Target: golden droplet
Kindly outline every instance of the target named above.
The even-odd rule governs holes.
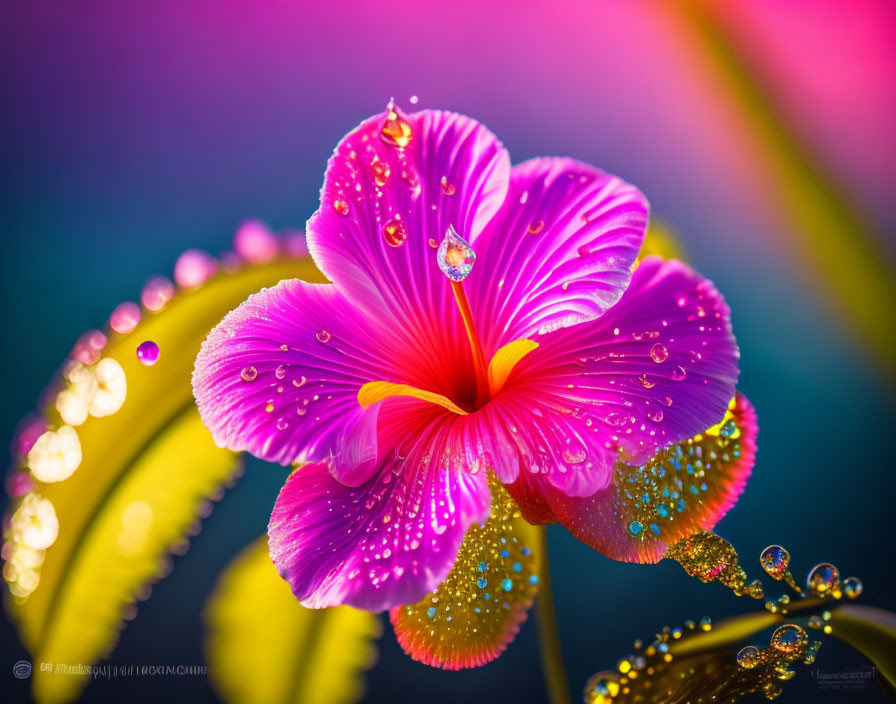
[[[534,235],[540,234],[543,230],[545,226],[545,221],[537,221],[539,222],[529,224],[527,227],[527,233]]]
[[[333,203],[333,207],[335,211],[339,214],[344,216],[349,213],[349,207],[348,203],[344,200],[340,199],[336,199]]]

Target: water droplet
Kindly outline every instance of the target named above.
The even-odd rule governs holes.
[[[639,376],[639,380],[644,388],[652,388],[655,386],[655,382],[649,379],[646,373]]]
[[[668,349],[661,343],[655,343],[650,350],[650,356],[653,361],[657,363],[661,363],[667,360],[669,355]]]
[[[566,463],[571,464],[578,464],[584,462],[587,456],[586,450],[580,448],[574,452],[567,448],[563,452],[563,458]]]
[[[777,628],[772,635],[770,643],[773,648],[778,651],[786,654],[797,653],[807,646],[809,640],[808,635],[800,626],[793,624],[786,624]]]
[[[849,577],[843,581],[843,592],[849,599],[854,599],[860,596],[863,590],[863,585],[860,579],[856,577]]]
[[[545,226],[545,221],[539,221],[534,223],[530,223],[527,227],[527,233],[534,235],[540,234],[543,230]]]
[[[328,343],[331,339],[331,335],[326,329],[321,329],[316,332],[316,339],[323,343]]]
[[[136,354],[139,360],[146,366],[152,366],[158,361],[160,352],[157,344],[154,341],[148,340],[141,343],[136,349]]]
[[[681,381],[683,380],[688,376],[684,368],[678,365],[672,372],[672,378],[676,381]]]
[[[403,245],[407,238],[407,232],[403,223],[400,219],[396,217],[385,223],[383,227],[383,232],[386,243],[392,247],[399,247]]]
[[[790,560],[790,556],[786,549],[777,545],[771,545],[764,549],[760,556],[760,563],[764,570],[773,578],[777,580],[782,579],[787,570]]]
[[[453,196],[456,191],[456,187],[448,181],[444,175],[441,179],[441,188],[443,192],[446,196]]]
[[[296,409],[297,415],[302,416],[303,416],[307,413],[307,409],[302,406],[300,406]]]
[[[269,401],[268,401],[265,407],[265,412],[270,413],[274,412],[274,406],[273,402]]]
[[[429,238],[428,240],[428,244],[431,248],[436,249],[438,249],[439,245],[438,241],[433,238]]]
[[[288,422],[283,417],[277,419],[276,424],[276,428],[281,431],[285,430],[288,426]]]
[[[340,199],[336,199],[333,203],[333,207],[335,211],[339,214],[344,216],[349,214],[349,204],[344,200]]]
[[[287,369],[287,365],[281,364],[276,368],[275,373],[275,377],[278,379],[283,379],[286,375]]]
[[[643,524],[639,521],[634,521],[629,524],[629,531],[631,535],[636,536],[642,533],[643,529]]]
[[[241,378],[245,381],[250,382],[255,380],[257,376],[257,369],[253,366],[243,367],[240,374]]]
[[[507,578],[502,581],[502,589],[507,592],[511,591],[513,587],[513,583],[511,579]]]
[[[460,237],[453,226],[449,226],[437,252],[437,259],[439,267],[450,280],[457,282],[464,280],[470,273],[475,262],[476,256],[470,244]]]
[[[387,144],[401,148],[407,147],[413,136],[411,126],[400,112],[394,102],[390,100],[386,110],[386,117],[380,132],[382,140]]]
[[[756,646],[748,645],[740,650],[737,655],[736,658],[738,665],[745,669],[751,669],[760,663],[760,651]]]
[[[373,178],[376,185],[381,187],[386,185],[391,174],[390,166],[375,155],[371,162],[370,167],[373,174]]]
[[[649,408],[647,412],[647,416],[650,421],[658,423],[663,420],[664,415],[662,410],[658,408]]]
[[[601,672],[590,678],[585,687],[586,695],[586,701],[590,704],[611,704],[620,691],[621,687],[615,673]]]
[[[807,578],[807,586],[812,593],[818,596],[830,594],[838,598],[840,590],[840,575],[838,569],[830,563],[822,563],[815,566],[810,572]]]
[[[297,388],[301,387],[302,386],[306,383],[306,376],[302,376],[298,379],[294,379],[292,380],[292,384]]]

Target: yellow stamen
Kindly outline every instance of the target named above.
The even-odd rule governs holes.
[[[538,343],[528,339],[520,339],[507,344],[502,347],[495,353],[488,366],[488,384],[490,396],[494,397],[504,385],[510,373],[519,361],[529,353],[538,348]]]
[[[403,396],[417,398],[443,407],[460,415],[464,415],[468,413],[442,394],[423,390],[408,385],[383,381],[375,381],[364,384],[358,391],[358,401],[362,408],[366,408],[389,397]]]
[[[452,280],[451,285],[464,323],[471,347],[476,384],[476,392],[475,407],[479,408],[489,400],[489,389],[487,368],[480,340],[477,333],[472,313],[461,282]]]

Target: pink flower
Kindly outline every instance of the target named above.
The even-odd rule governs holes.
[[[427,110],[405,117],[392,106],[346,135],[328,164],[319,208],[307,225],[308,249],[330,285],[289,280],[253,296],[213,329],[197,358],[193,382],[200,414],[219,444],[282,464],[305,463],[289,477],[276,503],[268,530],[272,558],[298,599],[309,608],[346,604],[374,611],[417,602],[447,578],[468,528],[490,516],[489,474],[503,482],[531,522],[562,520],[577,537],[618,559],[654,561],[685,531],[710,527],[735,500],[752,465],[752,435],[747,453],[732,460],[731,470],[668,499],[666,511],[685,504],[687,520],[644,523],[626,512],[617,479],[620,461],[634,473],[660,450],[685,441],[722,421],[735,394],[738,352],[730,327],[728,307],[713,285],[680,262],[647,258],[632,273],[648,221],[648,203],[636,188],[591,166],[566,158],[536,159],[511,167],[507,152],[491,133],[467,116]],[[754,436],[753,413],[742,397],[731,411]]]

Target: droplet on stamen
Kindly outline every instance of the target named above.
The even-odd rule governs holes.
[[[475,262],[476,256],[470,244],[459,236],[452,224],[448,229],[437,251],[437,259],[440,269],[451,281],[458,282],[464,280],[470,273]]]

